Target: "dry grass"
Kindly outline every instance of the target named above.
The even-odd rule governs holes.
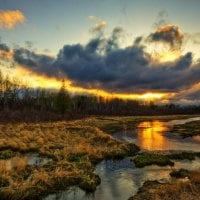
[[[37,199],[38,195],[41,196],[59,189],[65,188],[72,185],[79,185],[86,190],[94,190],[99,183],[99,178],[93,174],[93,171],[96,163],[105,158],[123,157],[137,150],[133,145],[130,152],[130,145],[122,143],[93,125],[87,122],[91,120],[87,120],[66,121],[42,123],[16,123],[0,124],[0,152],[4,155],[8,155],[4,152],[16,152],[14,153],[9,153],[9,156],[17,153],[17,157],[15,156],[9,160],[13,168],[9,169],[5,161],[0,162],[0,170],[9,180],[9,186],[0,188],[0,193],[1,199],[21,199]],[[43,157],[51,158],[53,162],[40,166],[29,166],[24,154],[27,153],[36,153]]]
[[[28,163],[28,159],[25,157],[21,158],[19,157],[15,157],[11,159],[11,165],[13,169],[14,170],[18,171],[22,171],[25,170],[26,167]]]
[[[7,174],[10,170],[10,167],[7,161],[5,160],[0,160],[0,174],[3,175]]]

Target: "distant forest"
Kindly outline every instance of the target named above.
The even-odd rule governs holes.
[[[27,86],[23,84],[18,80],[13,79],[11,80],[8,76],[4,78],[1,72],[0,75],[0,121],[46,121],[53,120],[70,119],[74,119],[88,116],[93,115],[121,115],[125,116],[148,115],[160,115],[183,114],[195,114],[200,113],[200,105],[196,106],[181,106],[172,104],[160,105],[156,105],[152,102],[145,103],[133,100],[125,100],[116,98],[110,99],[99,96],[77,95],[72,96],[67,92],[67,88],[65,86],[64,80],[62,81],[62,85],[59,91],[53,91],[45,89],[34,89]]]

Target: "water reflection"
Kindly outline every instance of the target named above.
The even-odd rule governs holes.
[[[70,190],[51,195],[45,198],[45,200],[102,200],[125,200],[134,195],[146,180],[158,180],[162,182],[168,181],[170,178],[169,173],[171,172],[172,168],[167,166],[163,167],[155,166],[150,166],[143,168],[135,168],[134,164],[130,160],[130,158],[126,158],[122,160],[114,162],[112,161],[103,161],[97,165],[95,172],[97,174],[101,177],[101,184],[93,194],[87,194],[79,188],[75,187],[71,188]],[[194,169],[198,169],[200,165],[199,166],[200,161],[199,159],[192,161],[180,161],[176,162],[174,168],[177,169],[183,168],[192,170]]]
[[[6,160],[2,159],[0,159],[0,167],[4,166],[8,171],[9,171],[17,167],[17,166],[21,167],[19,166],[23,166],[25,167],[27,165],[42,165],[47,164],[47,163],[52,161],[53,160],[46,158],[42,158],[38,156],[40,155],[34,154],[27,154],[26,156],[14,157]]]
[[[163,149],[163,146],[169,145],[162,133],[167,131],[168,129],[163,122],[157,121],[154,121],[150,122],[142,122],[138,125],[137,138],[138,136],[137,143],[138,145],[143,148],[148,150],[157,149]]]
[[[137,127],[131,130],[129,130],[118,132],[113,135],[117,138],[124,141],[132,143],[132,142],[137,144],[141,149],[150,150],[185,150],[200,151],[200,136],[198,136],[183,138],[179,135],[174,133],[169,132],[169,127],[176,124],[183,124],[187,122],[198,120],[200,120],[200,117],[195,118],[180,120],[173,120],[168,122],[154,121],[146,121],[139,123]]]

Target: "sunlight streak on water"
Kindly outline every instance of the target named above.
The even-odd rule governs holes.
[[[168,130],[168,129],[164,124],[163,122],[155,121],[151,122],[141,122],[138,126],[138,138],[137,145],[143,148],[148,150],[157,149],[163,149],[163,147],[164,145],[169,146],[168,142],[162,134],[164,132]]]
[[[179,150],[196,151],[200,151],[200,136],[198,136],[183,138],[179,135],[178,134],[169,132],[169,128],[173,125],[179,124],[183,124],[188,122],[200,120],[200,116],[195,118],[186,119],[180,120],[173,120],[168,122],[154,121],[146,121],[139,123],[137,127],[135,129],[117,132],[113,136],[121,140],[128,142],[137,144],[141,149],[153,151],[156,150]]]

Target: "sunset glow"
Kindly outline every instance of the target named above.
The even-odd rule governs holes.
[[[73,86],[72,82],[69,80],[65,79],[65,82],[66,88],[70,93],[75,94],[83,94],[96,95],[101,96],[107,98],[112,98],[129,99],[147,101],[154,101],[160,100],[167,97],[170,94],[166,93],[161,93],[149,92],[141,94],[134,94],[126,93],[128,94],[116,93],[112,93],[99,89],[90,89],[79,87]],[[15,77],[19,79],[23,81],[22,82],[33,88],[39,88],[54,89],[58,90],[61,86],[61,81],[62,80],[43,76],[40,75],[40,76],[21,67],[17,67],[15,70],[14,78]]]
[[[159,63],[172,62],[180,58],[181,54],[181,52],[179,51],[169,51],[165,52],[162,52],[156,53],[152,55],[152,58],[154,62]]]

